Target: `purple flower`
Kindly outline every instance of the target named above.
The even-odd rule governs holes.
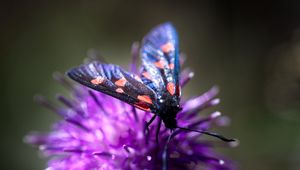
[[[37,101],[44,106],[60,115],[63,119],[54,124],[50,133],[31,133],[24,138],[26,142],[38,147],[43,154],[51,158],[48,163],[47,170],[63,170],[67,169],[78,170],[88,170],[92,169],[107,170],[116,170],[120,169],[131,170],[145,170],[162,169],[163,165],[162,157],[164,148],[170,132],[164,126],[160,129],[159,138],[159,144],[156,143],[156,132],[158,121],[152,123],[147,134],[145,128],[145,122],[151,118],[152,114],[136,109],[129,105],[114,98],[78,85],[70,84],[61,74],[55,74],[54,78],[71,90],[72,98],[67,98],[61,95],[56,96],[66,107],[59,107],[52,104],[43,97],[40,96],[36,97]],[[227,143],[216,141],[213,142],[202,134],[188,131],[176,130],[173,137],[169,143],[167,152],[169,169],[193,169],[224,170],[233,169],[232,162],[216,153],[214,149],[215,145],[223,145]],[[220,100],[216,96],[218,92],[218,88],[214,87],[205,93],[197,97],[182,101],[182,111],[177,114],[178,126],[194,129],[208,130],[212,123],[218,123],[225,124],[227,119],[222,119],[221,113],[217,111],[207,116],[199,115],[199,111],[218,104]],[[180,82],[182,87],[193,77],[193,73],[188,70],[184,70],[181,74],[181,78]]]

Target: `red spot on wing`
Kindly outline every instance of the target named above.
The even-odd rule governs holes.
[[[138,95],[137,98],[138,99],[141,101],[151,104],[152,104],[152,101],[150,97],[146,95]]]
[[[137,102],[139,103],[134,104],[134,106],[142,110],[150,112],[148,111],[151,111],[149,106],[145,103],[141,102]]]
[[[119,86],[124,87],[127,81],[123,76],[122,78],[116,81],[115,84],[115,85]]]
[[[170,63],[169,66],[170,69],[174,69],[174,64],[172,63]]]
[[[175,86],[173,82],[169,82],[167,85],[167,89],[170,94],[173,95],[175,94]]]
[[[91,80],[90,82],[95,85],[99,85],[99,84],[103,83],[103,82],[105,78],[100,76],[96,77],[96,78]]]
[[[149,73],[147,72],[143,72],[142,75],[146,78],[150,80],[151,80],[151,77]]]
[[[164,53],[168,53],[172,51],[174,51],[174,46],[171,42],[167,42],[167,43],[161,46],[161,48]]]
[[[165,62],[162,60],[160,60],[154,63],[156,67],[163,69],[165,65]]]
[[[181,96],[181,86],[177,85],[176,86],[176,94],[179,96]]]
[[[117,88],[116,91],[118,93],[124,93],[124,90],[121,88]]]

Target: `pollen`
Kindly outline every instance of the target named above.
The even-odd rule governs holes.
[[[174,46],[171,42],[167,42],[167,43],[161,46],[161,48],[164,53],[168,53],[172,51],[174,51]]]
[[[124,93],[124,90],[121,88],[117,88],[116,91],[118,93]]]
[[[167,85],[167,89],[170,94],[173,95],[174,95],[175,91],[175,86],[173,82],[169,82]]]
[[[116,85],[122,87],[124,87],[127,81],[123,76],[122,78],[116,81],[115,84]]]
[[[99,85],[99,84],[103,83],[103,82],[105,78],[100,76],[96,77],[96,78],[91,80],[90,82],[95,85]]]
[[[141,78],[139,76],[135,75],[134,78],[136,80],[140,82],[142,82]]]
[[[152,104],[152,101],[150,97],[146,95],[139,95],[137,98],[141,101],[151,104]]]

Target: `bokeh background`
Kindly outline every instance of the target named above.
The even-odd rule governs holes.
[[[256,0],[234,1],[201,0],[195,1],[127,1],[123,0],[99,1],[94,0],[88,1],[56,1],[34,0],[20,1],[12,0],[0,2],[0,15],[1,97],[0,119],[1,135],[0,153],[1,162],[0,169],[16,170],[21,169],[41,169],[45,168],[45,162],[35,149],[23,143],[23,136],[31,130],[47,131],[53,122],[58,119],[56,115],[34,103],[32,98],[36,94],[42,94],[54,101],[56,93],[66,93],[66,91],[52,79],[52,72],[57,71],[64,72],[71,67],[80,64],[86,56],[87,50],[91,48],[97,49],[110,62],[124,66],[130,61],[130,48],[133,41],[140,40],[153,26],[166,21],[171,21],[176,26],[179,33],[181,50],[187,54],[188,58],[186,65],[195,71],[196,76],[184,92],[187,97],[202,93],[216,83],[221,89],[220,96],[223,102],[216,108],[231,117],[231,127],[213,129],[239,139],[240,147],[219,150],[237,162],[240,168],[244,170],[298,170],[300,166],[300,31],[300,1],[283,0],[279,1],[262,1]]]

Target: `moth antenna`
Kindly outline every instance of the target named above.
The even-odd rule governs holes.
[[[206,131],[202,130],[199,130],[191,129],[183,127],[178,127],[177,125],[177,128],[183,130],[187,131],[196,132],[210,136],[215,137],[223,141],[228,142],[232,142],[236,141],[236,139],[228,138],[221,135],[217,133],[213,132]]]

